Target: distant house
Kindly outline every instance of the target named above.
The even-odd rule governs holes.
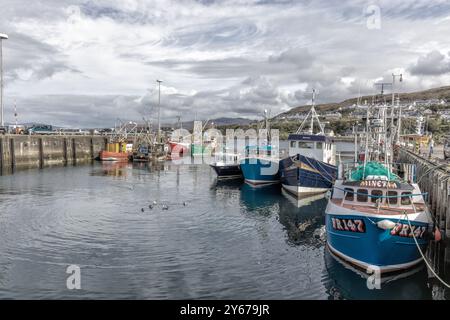
[[[440,115],[450,115],[450,109],[447,109],[443,110],[439,110],[437,113]]]
[[[445,105],[446,103],[447,102],[443,99],[429,99],[425,100],[417,100],[413,102],[414,106],[423,106],[440,105]]]
[[[368,113],[363,111],[357,110],[359,111],[355,111],[350,114],[353,117],[359,119],[365,118],[367,114]]]
[[[291,120],[304,120],[306,118],[307,114],[308,113],[296,113],[298,114],[289,115],[287,118]]]
[[[338,120],[342,118],[342,114],[339,112],[329,112],[324,114],[321,116],[327,120]]]

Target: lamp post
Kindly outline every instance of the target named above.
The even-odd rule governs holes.
[[[8,39],[8,35],[0,33],[0,110],[1,108],[0,115],[0,124],[3,128],[4,124],[4,118],[3,99],[3,85],[4,87],[3,80],[3,50],[2,48],[3,44],[3,40],[7,40]]]
[[[156,81],[158,84],[159,89],[158,102],[158,131],[157,135],[158,143],[162,142],[160,140],[161,122],[160,124],[161,118],[161,83],[164,81],[160,80],[156,80]]]

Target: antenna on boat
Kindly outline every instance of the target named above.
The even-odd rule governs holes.
[[[381,86],[381,100],[382,98],[384,102],[384,90],[386,86],[392,86],[392,83],[384,82],[379,82],[374,84],[376,85],[374,86]]]
[[[306,124],[307,120],[311,117],[310,123],[310,127],[309,132],[311,135],[315,133],[313,131],[314,127],[314,120],[316,120],[319,126],[320,130],[320,134],[324,135],[324,128],[322,124],[319,119],[319,117],[315,109],[315,103],[317,92],[314,88],[312,91],[312,101],[311,108],[306,117],[305,117],[296,133],[298,134],[298,133],[302,132]]]

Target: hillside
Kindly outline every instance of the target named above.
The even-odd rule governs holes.
[[[432,113],[427,115],[427,129],[437,137],[446,135],[450,130],[450,121],[446,118],[440,117],[436,111],[446,109],[450,110],[450,86],[446,86],[417,92],[400,93],[400,101],[402,105],[410,105],[416,102],[422,101],[422,105],[413,108],[408,111],[404,111],[403,129],[404,133],[410,133],[414,132],[416,124],[417,111],[420,110],[419,114],[425,110],[430,109]],[[316,105],[316,109],[320,115],[329,112],[339,111],[341,115],[338,119],[323,119],[323,123],[327,129],[331,129],[338,135],[344,135],[352,130],[353,125],[361,121],[361,115],[355,115],[351,107],[356,105],[358,99],[355,97],[340,102]],[[280,130],[280,137],[285,140],[289,133],[296,131],[301,122],[296,116],[300,114],[304,115],[310,110],[310,105],[306,105],[293,108],[286,112],[277,115],[271,119],[271,128]],[[254,121],[247,124],[229,123],[230,124],[217,125],[220,129],[235,128],[240,128],[245,129],[250,127],[256,129],[263,121]],[[361,97],[361,104],[372,102],[373,96],[365,96]],[[391,102],[391,94],[385,94],[383,97],[389,105]],[[446,100],[445,104],[433,104],[433,100],[441,101]],[[381,95],[378,95],[378,101],[383,101]]]
[[[207,126],[210,126],[213,122],[215,127],[216,126],[220,127],[224,126],[233,126],[231,125],[240,126],[246,126],[255,120],[253,120],[242,118],[233,118],[221,117],[223,118],[210,119],[208,122]],[[194,125],[194,121],[185,121],[187,122],[182,122],[182,127],[188,130],[192,130]],[[170,124],[166,124],[165,126],[168,127],[177,128],[181,125],[180,124],[174,123]],[[204,125],[206,120],[202,120]]]
[[[445,87],[434,88],[422,91],[416,92],[403,93],[399,94],[401,103],[412,103],[418,100],[443,99],[450,102],[450,86],[443,86]],[[334,111],[342,107],[346,107],[351,106],[356,104],[358,99],[359,98],[355,97],[336,103],[320,104],[315,107],[319,111]],[[306,105],[293,108],[286,112],[279,114],[274,118],[280,118],[284,116],[305,112],[309,111],[310,105]],[[362,96],[361,98],[362,104],[364,101],[371,102],[374,96]],[[386,99],[387,103],[391,103],[392,98],[392,94],[385,94],[383,97]],[[378,99],[381,99],[381,95],[379,95]]]

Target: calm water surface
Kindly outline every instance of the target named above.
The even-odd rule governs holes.
[[[91,166],[56,168],[19,172],[13,175],[0,177],[0,298],[47,298],[206,299],[376,299],[429,299],[433,298],[425,269],[411,277],[383,285],[381,290],[368,290],[364,279],[344,267],[329,255],[319,234],[324,222],[325,199],[299,203],[283,194],[278,187],[253,188],[241,183],[217,183],[213,171],[206,165],[188,165],[178,166],[168,163],[155,167],[132,164],[105,164],[97,163]],[[81,267],[81,290],[69,291],[66,287],[66,269],[71,263]],[[148,207],[154,201],[158,202],[152,209]]]

